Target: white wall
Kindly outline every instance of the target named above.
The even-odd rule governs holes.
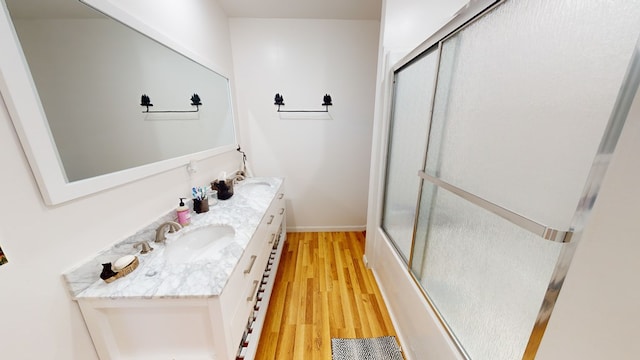
[[[199,163],[200,172],[190,179],[184,167],[54,207],[46,207],[40,195],[5,106],[0,104],[0,165],[2,169],[0,195],[5,205],[0,211],[0,244],[10,262],[0,267],[0,306],[2,317],[0,328],[0,357],[10,359],[31,359],[88,360],[97,358],[77,305],[70,299],[60,274],[114,242],[125,238],[177,205],[177,196],[188,194],[192,184],[205,183],[216,177],[219,171],[235,169],[239,165],[236,153],[224,155]],[[171,33],[174,38],[201,55],[232,71],[227,20],[213,3],[205,0],[180,1],[181,11],[174,11],[169,4],[147,1],[147,6],[154,9],[146,19],[151,23],[169,30],[182,29]],[[204,42],[191,39],[191,31],[208,34],[210,41]]]
[[[377,42],[379,25],[378,21],[263,19],[232,18],[230,22],[234,64],[236,73],[239,115],[242,125],[242,146],[246,151],[254,174],[283,176],[287,178],[288,219],[287,223],[290,230],[364,229],[366,221],[367,191],[373,118]],[[281,118],[273,105],[276,92],[284,95],[285,109],[321,109],[323,94],[328,93],[332,96],[334,105],[329,110],[330,117],[306,114],[284,114]]]
[[[416,47],[453,17],[456,12],[469,2],[468,0],[453,0],[449,1],[437,0],[386,0],[383,4],[384,14],[385,30],[381,37],[381,42],[385,52],[401,53],[405,54]]]
[[[233,75],[233,62],[227,50],[231,45],[227,16],[216,1],[196,0],[163,2],[159,4],[156,0],[85,0],[96,2],[109,2],[127,11],[127,13],[154,27],[155,30],[176,41],[197,55],[205,57],[209,61],[226,74]]]

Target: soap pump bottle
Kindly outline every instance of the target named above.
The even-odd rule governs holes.
[[[180,202],[178,208],[176,209],[177,213],[178,223],[183,226],[189,225],[191,220],[190,209],[185,205],[183,200],[186,198],[180,198]]]

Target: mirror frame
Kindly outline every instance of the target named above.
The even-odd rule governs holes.
[[[1,93],[45,203],[49,205],[56,205],[180,167],[188,165],[191,161],[197,161],[227,152],[235,151],[237,147],[238,126],[236,121],[229,76],[220,71],[218,66],[187,49],[129,14],[124,10],[108,1],[80,0],[84,4],[133,29],[188,58],[221,75],[228,80],[229,97],[234,131],[234,143],[216,148],[152,163],[90,178],[67,183],[65,174],[40,100],[5,2],[0,0],[0,84]]]

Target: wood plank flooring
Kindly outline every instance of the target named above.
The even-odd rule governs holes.
[[[378,287],[371,271],[365,267],[362,259],[364,250],[365,235],[360,232],[336,232],[332,233],[288,233],[277,275],[273,292],[257,352],[256,360],[331,360],[331,338],[377,337],[396,334]]]

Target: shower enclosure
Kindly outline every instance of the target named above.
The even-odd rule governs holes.
[[[640,80],[637,40],[640,34],[640,1],[612,2],[591,0],[501,0],[468,23],[443,38],[427,43],[395,67],[393,102],[390,121],[382,227],[466,359],[533,359],[597,192]]]

